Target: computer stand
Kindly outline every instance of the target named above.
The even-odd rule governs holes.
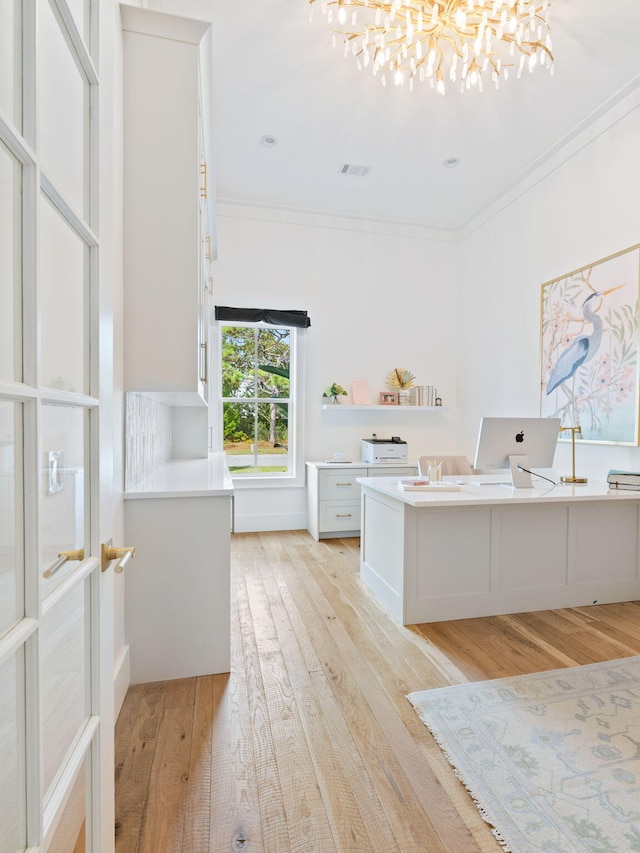
[[[525,469],[529,468],[527,455],[511,455],[509,459],[513,488],[533,488],[531,473]]]

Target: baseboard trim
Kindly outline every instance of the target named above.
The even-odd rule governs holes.
[[[240,515],[236,514],[234,528],[234,532],[238,533],[249,532],[261,532],[285,530],[306,530],[307,526],[307,514],[306,513],[280,514],[270,514]]]
[[[117,720],[130,684],[130,649],[129,645],[125,645],[122,650],[114,669],[114,719]]]

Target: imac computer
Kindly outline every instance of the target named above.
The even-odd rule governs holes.
[[[531,474],[521,470],[535,468],[552,468],[561,421],[559,418],[527,418],[482,417],[480,426],[474,464],[475,470],[482,470],[486,473],[492,470],[511,469],[512,487],[532,487]]]

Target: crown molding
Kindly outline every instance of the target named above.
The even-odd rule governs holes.
[[[500,189],[483,205],[459,224],[455,230],[460,240],[464,239],[507,207],[605,133],[640,106],[640,73],[616,93],[534,161],[514,179]]]
[[[634,111],[640,107],[640,74],[638,74],[603,104],[542,154],[517,176],[495,193],[480,207],[454,227],[449,227],[342,214],[329,211],[317,211],[220,198],[217,201],[217,216],[221,217],[334,229],[451,243],[459,243],[526,193],[533,187]]]
[[[289,208],[250,202],[241,202],[218,198],[216,204],[216,212],[217,218],[241,219],[318,228],[350,231],[450,243],[456,243],[459,239],[457,230],[443,227],[423,225],[409,222],[389,221],[361,216],[350,216],[331,212]]]

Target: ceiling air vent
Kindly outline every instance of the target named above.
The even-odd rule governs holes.
[[[371,167],[360,165],[346,163],[341,166],[340,174],[360,177],[364,178],[367,177],[371,170]]]

